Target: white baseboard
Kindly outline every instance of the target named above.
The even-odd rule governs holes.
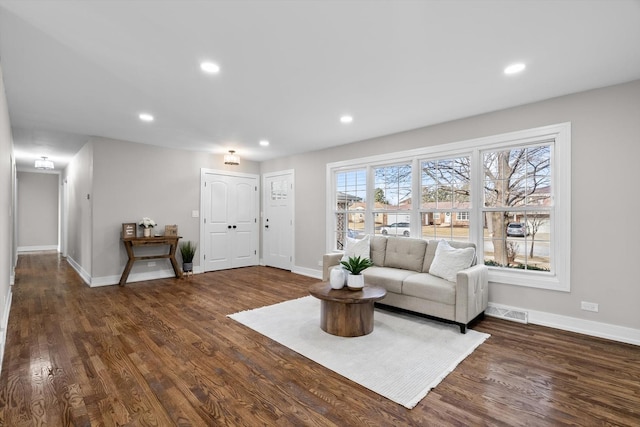
[[[313,269],[302,267],[294,266],[293,270],[292,268],[292,273],[294,273],[314,278],[321,280],[322,278],[322,272],[321,270]]]
[[[54,250],[58,251],[58,246],[56,245],[43,245],[41,246],[18,246],[17,248],[17,252],[19,253],[26,252],[47,251]]]
[[[640,346],[640,330],[621,326],[598,322],[545,312],[529,310],[529,322],[535,324],[564,330],[617,341]]]
[[[142,281],[144,281],[176,277],[173,269],[164,269],[162,270],[157,270],[153,271],[129,274],[126,284]],[[92,277],[89,286],[91,287],[96,287],[118,285],[121,277],[121,275],[111,275],[113,276]]]
[[[68,256],[67,256],[66,260],[77,273],[78,273],[85,283],[89,285],[91,282],[91,277],[72,257]]]
[[[9,286],[5,300],[5,305],[2,318],[0,321],[1,322],[0,327],[0,373],[1,371],[2,365],[6,343],[6,338],[8,327],[8,323],[11,305],[12,299],[12,288]]]
[[[80,266],[71,258],[67,256],[67,260],[72,267],[81,277],[86,284],[91,287],[97,287],[118,285],[121,277],[121,275],[116,275],[96,277],[92,277]],[[135,282],[168,278],[175,277],[173,269],[163,269],[154,271],[138,273],[131,273],[127,280],[127,284]],[[202,269],[198,266],[194,266],[194,274],[198,274],[202,273]]]

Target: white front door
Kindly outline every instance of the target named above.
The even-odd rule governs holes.
[[[258,264],[257,248],[258,244],[258,206],[257,177],[235,176],[216,173],[203,173],[203,180],[202,212],[201,217],[203,228],[203,238],[201,259],[203,260],[203,271],[209,271],[248,266]]]
[[[263,261],[265,265],[292,271],[293,259],[293,223],[294,201],[293,171],[285,171],[263,175],[263,204],[264,208],[263,227]]]

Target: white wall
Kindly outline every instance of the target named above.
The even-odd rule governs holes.
[[[19,251],[58,249],[58,230],[59,174],[46,173],[17,172],[17,208],[18,226],[17,245]]]
[[[326,163],[388,153],[391,147],[397,151],[466,140],[564,122],[572,123],[572,245],[571,292],[567,293],[491,283],[489,301],[519,308],[634,329],[640,338],[640,312],[637,307],[640,297],[640,289],[636,263],[640,256],[640,229],[635,222],[635,213],[640,211],[636,173],[640,156],[640,80],[629,83],[561,97],[536,103],[346,145],[330,149],[268,161],[261,164],[261,174],[286,169],[295,169],[296,183],[296,264],[299,269],[318,269],[318,262],[325,251],[325,187]],[[599,313],[586,312],[580,309],[581,300],[599,303]]]
[[[11,288],[16,257],[15,252],[14,227],[13,212],[15,184],[15,160],[13,154],[13,145],[7,104],[2,72],[0,67],[0,368],[4,351],[6,331],[11,301]]]

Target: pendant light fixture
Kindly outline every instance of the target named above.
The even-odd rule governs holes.
[[[35,168],[37,169],[46,170],[50,170],[54,169],[54,163],[45,156],[42,156],[42,158],[37,160],[35,160]]]
[[[235,150],[229,150],[229,154],[225,154],[224,157],[224,164],[231,165],[238,165],[240,164],[240,160],[239,155],[235,154]]]

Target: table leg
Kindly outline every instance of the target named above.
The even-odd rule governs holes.
[[[135,258],[133,250],[133,246],[131,242],[127,241],[123,241],[128,257],[128,261],[122,274],[119,284],[120,286],[124,286],[135,261]]]
[[[176,247],[177,249],[177,243],[175,244],[171,244],[170,247],[169,258],[173,268],[175,275],[176,279],[182,277],[182,271],[179,266],[175,257]]]
[[[330,334],[345,337],[356,337],[366,335],[373,331],[374,306],[374,302],[356,303],[352,304],[323,300],[321,302],[321,329]]]

